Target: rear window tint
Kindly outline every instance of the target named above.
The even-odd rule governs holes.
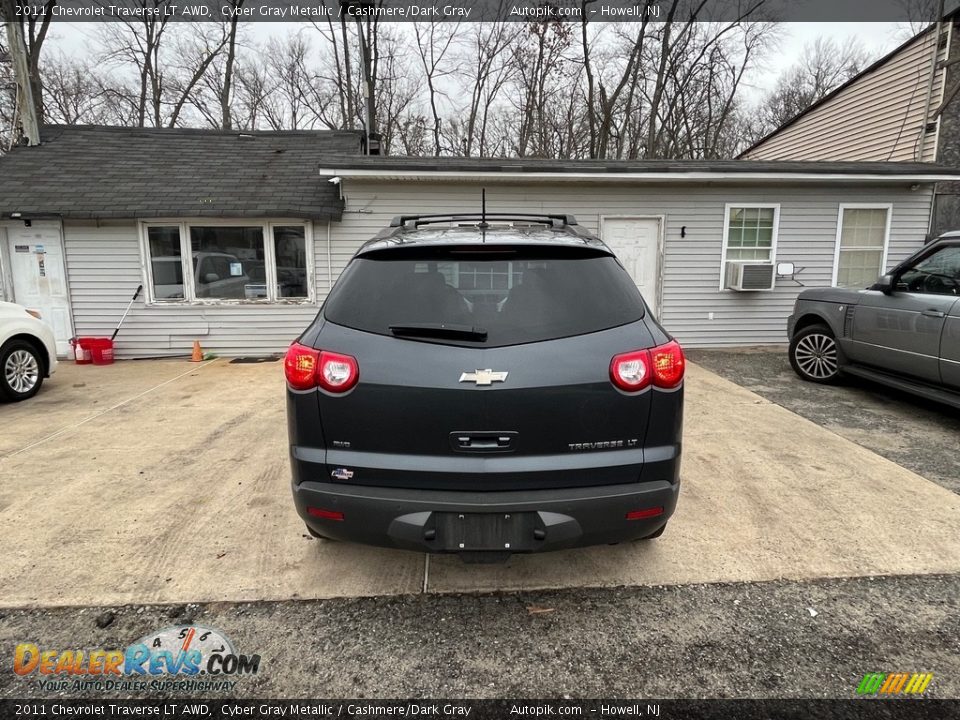
[[[461,325],[486,329],[486,341],[442,340],[446,343],[492,347],[540,341],[589,333],[633,322],[643,317],[644,307],[637,287],[615,258],[607,255],[571,255],[551,248],[552,255],[541,249],[520,249],[508,252],[449,249],[422,251],[407,249],[384,256],[357,257],[349,265],[324,306],[324,317],[333,323],[373,333],[390,335],[390,325],[433,324]]]

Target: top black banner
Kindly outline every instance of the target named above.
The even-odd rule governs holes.
[[[338,22],[343,21],[414,22],[444,21],[449,22],[612,22],[719,21],[890,22],[894,21],[933,22],[941,14],[940,0],[441,0],[435,2],[410,0],[48,0],[21,1],[16,11],[19,16],[48,17],[52,20],[75,22],[135,22],[152,19],[180,22],[222,22],[234,19],[244,22]],[[960,0],[944,0],[942,11],[945,16],[954,13],[960,5]]]

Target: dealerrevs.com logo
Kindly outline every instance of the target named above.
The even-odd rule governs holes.
[[[21,643],[15,647],[13,669],[17,675],[36,678],[40,689],[45,691],[84,690],[129,692],[166,690],[203,691],[231,690],[236,686],[238,677],[257,674],[260,667],[260,654],[249,655],[237,653],[231,641],[221,631],[199,626],[174,626],[144,636],[123,650],[87,649],[42,649],[34,643]]]

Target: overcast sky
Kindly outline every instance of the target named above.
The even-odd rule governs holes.
[[[756,94],[771,88],[783,70],[792,65],[802,52],[805,45],[814,41],[819,37],[831,37],[838,41],[843,42],[857,37],[869,54],[871,62],[881,57],[902,43],[911,35],[905,23],[891,22],[858,22],[854,23],[822,22],[801,23],[794,22],[781,24],[784,33],[779,54],[770,59],[768,72],[756,74],[752,79]]]
[[[781,24],[782,38],[779,52],[771,54],[766,67],[754,73],[749,82],[748,97],[753,100],[772,87],[783,70],[793,64],[802,52],[805,45],[821,37],[830,37],[842,42],[856,37],[868,52],[871,61],[879,58],[906,40],[910,35],[905,23],[887,22],[860,22],[850,23],[828,22],[813,22],[809,23],[789,22]],[[87,44],[87,39],[96,36],[98,30],[97,23],[59,23],[54,26],[54,42],[68,53],[82,52]],[[259,22],[250,24],[253,37],[265,40],[271,36],[294,32],[305,25],[296,23]]]

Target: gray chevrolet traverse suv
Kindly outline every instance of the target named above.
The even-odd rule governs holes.
[[[313,323],[290,348],[285,359],[289,437],[295,506],[310,532],[317,537],[431,552],[458,553],[467,561],[495,561],[520,553],[656,537],[661,534],[678,500],[685,360],[681,348],[652,317],[635,284],[613,253],[569,216],[401,216],[357,252],[340,277]]]
[[[822,383],[834,383],[845,373],[874,381],[960,408],[960,231],[940,236],[865,290],[822,288],[806,290],[798,296],[793,315],[788,319],[789,359],[796,373],[805,380]]]

